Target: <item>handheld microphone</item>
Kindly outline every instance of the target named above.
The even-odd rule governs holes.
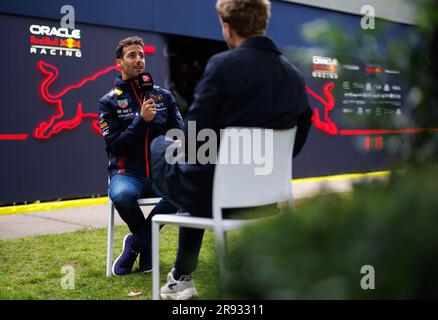
[[[140,90],[144,95],[144,99],[148,99],[150,98],[149,93],[153,90],[154,84],[152,77],[149,73],[140,73],[138,76],[138,82],[140,89]]]

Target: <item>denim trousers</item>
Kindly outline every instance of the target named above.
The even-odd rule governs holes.
[[[151,233],[152,217],[156,214],[172,214],[177,212],[178,210],[174,205],[164,198],[158,203],[146,218],[145,218],[141,209],[138,203],[138,199],[149,197],[163,197],[154,185],[152,179],[133,175],[123,174],[116,174],[111,178],[109,186],[109,196],[123,221],[127,224],[129,229],[134,236],[133,250],[147,256],[144,257],[152,263],[152,237]]]

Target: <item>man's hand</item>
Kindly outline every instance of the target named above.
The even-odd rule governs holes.
[[[152,121],[155,116],[156,112],[156,106],[153,99],[151,98],[143,102],[143,104],[141,108],[141,115],[143,119],[147,122],[148,122]]]

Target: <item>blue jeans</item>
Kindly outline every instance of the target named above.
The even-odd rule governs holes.
[[[137,201],[141,198],[150,197],[161,197],[160,193],[156,188],[150,178],[141,177],[132,175],[122,174],[116,174],[111,178],[109,186],[109,196],[123,221],[127,224],[129,229],[134,236],[134,240],[133,249],[143,255],[146,255],[146,259],[152,262],[152,254],[151,221],[153,215],[158,214],[176,213],[178,209],[166,199],[164,198],[156,205],[146,219]]]

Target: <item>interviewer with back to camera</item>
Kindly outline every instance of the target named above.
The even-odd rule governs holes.
[[[195,90],[194,101],[186,116],[186,121],[196,121],[196,132],[206,128],[214,129],[219,138],[219,130],[228,127],[255,127],[277,129],[288,129],[297,126],[297,134],[294,149],[294,155],[298,154],[305,142],[310,126],[311,109],[308,104],[303,78],[297,70],[283,55],[271,39],[267,37],[265,32],[270,15],[270,2],[266,0],[218,0],[216,4],[224,38],[230,50],[216,55],[209,60],[202,77]],[[214,164],[168,164],[165,159],[166,148],[172,143],[161,136],[154,140],[151,146],[152,156],[152,166],[155,173],[161,173],[153,176],[157,186],[164,196],[177,205],[181,210],[195,216],[212,217],[212,186],[214,170]],[[160,289],[161,298],[172,299],[189,299],[198,295],[191,275],[196,269],[202,241],[204,230],[179,227],[179,243],[175,265],[167,277],[167,283]],[[187,141],[187,126],[185,136]]]

